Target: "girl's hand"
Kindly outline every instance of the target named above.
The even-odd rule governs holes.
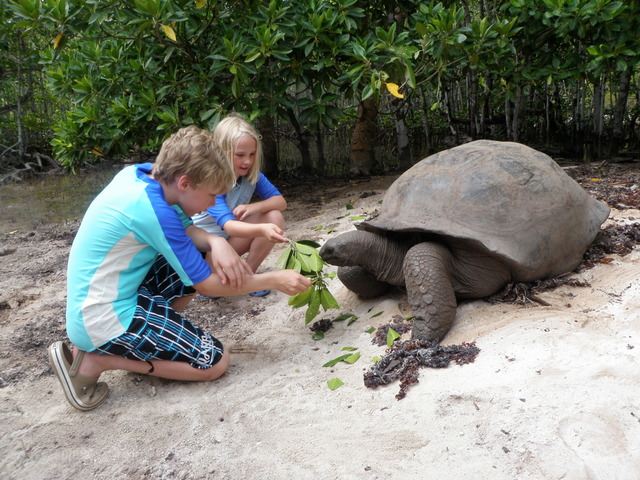
[[[245,218],[255,214],[260,213],[259,209],[255,207],[255,204],[242,204],[233,209],[232,213],[238,220],[243,221]]]
[[[287,241],[286,234],[278,225],[270,223],[266,223],[261,225],[262,236],[274,243],[282,243]]]
[[[282,270],[274,273],[278,274],[277,280],[279,285],[276,289],[288,295],[293,295],[304,292],[312,285],[312,280],[298,273],[297,271],[289,269],[290,270]]]

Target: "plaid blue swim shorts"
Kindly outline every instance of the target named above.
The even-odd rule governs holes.
[[[131,359],[144,361],[156,359],[189,362],[194,368],[204,369],[209,368],[221,359],[223,351],[223,344],[210,334],[184,318],[171,307],[171,303],[177,298],[195,293],[193,287],[186,287],[164,257],[159,256],[146,277],[138,292],[138,302],[131,325],[126,332],[96,349],[97,353],[116,355]]]

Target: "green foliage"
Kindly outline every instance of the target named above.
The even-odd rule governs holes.
[[[312,241],[305,240],[298,242],[289,241],[289,245],[283,252],[277,261],[276,266],[281,265],[285,268],[293,269],[307,277],[312,279],[312,285],[304,292],[291,296],[287,302],[294,308],[308,307],[305,314],[305,324],[309,323],[318,315],[321,306],[326,311],[330,309],[340,309],[339,305],[327,287],[326,281],[335,278],[335,272],[328,274],[322,272],[325,263],[320,257],[317,249],[320,245]]]
[[[388,92],[388,84],[397,84],[408,105],[415,105],[414,92],[430,97],[426,119],[440,125],[447,105],[443,95],[455,85],[464,85],[473,75],[479,89],[478,98],[493,115],[504,115],[503,107],[525,89],[538,94],[553,83],[559,90],[585,78],[594,82],[608,73],[635,70],[640,56],[640,7],[637,1],[595,0],[509,0],[490,12],[476,2],[367,2],[360,0],[221,2],[214,0],[90,0],[83,2],[64,0],[13,0],[1,7],[0,50],[0,66],[5,72],[16,66],[16,31],[29,41],[29,58],[20,59],[24,68],[45,68],[50,91],[60,105],[70,104],[64,119],[55,121],[53,147],[57,158],[72,170],[100,157],[128,156],[135,148],[154,153],[169,134],[191,122],[210,129],[230,110],[242,111],[254,119],[265,114],[298,123],[302,133],[338,128],[345,123],[359,101],[372,98],[377,104],[396,99]],[[0,88],[3,94],[16,87],[3,81]]]

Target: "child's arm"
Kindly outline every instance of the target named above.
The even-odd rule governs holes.
[[[193,286],[197,292],[206,296],[231,296],[244,294],[266,289],[273,289],[278,290],[288,295],[293,295],[306,291],[311,285],[311,280],[294,270],[280,270],[276,271],[262,273],[249,276],[243,286],[239,289],[235,289],[228,284],[223,284],[220,279],[215,273],[211,275],[203,281]]]
[[[287,241],[285,232],[277,225],[270,223],[260,223],[256,224],[238,221],[236,220],[231,220],[225,223],[224,229],[231,237],[246,238],[251,238],[264,237],[273,242],[285,242]]]
[[[272,242],[286,242],[286,234],[278,225],[271,223],[254,223],[245,220],[255,215],[268,212],[274,210],[285,210],[287,205],[286,201],[282,195],[277,195],[264,200],[253,203],[239,205],[232,211],[237,220],[230,220],[224,223],[223,229],[230,237],[247,238],[252,238],[263,237]]]
[[[213,235],[194,225],[190,225],[186,230],[187,235],[191,238],[194,243],[199,250],[205,252],[211,252],[211,256],[214,272],[218,274],[221,284],[228,284],[236,291],[244,285],[248,277],[253,275],[251,268],[244,259],[240,257],[229,243],[224,238]]]
[[[284,211],[288,204],[282,195],[276,195],[267,199],[252,203],[239,205],[233,209],[233,214],[238,220],[242,221],[248,216],[275,210]]]

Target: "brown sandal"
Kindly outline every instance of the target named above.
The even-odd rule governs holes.
[[[60,382],[68,402],[75,408],[84,411],[94,409],[104,401],[109,391],[108,385],[104,382],[98,382],[98,378],[90,377],[78,373],[78,369],[86,352],[79,350],[74,360],[71,349],[62,341],[58,341],[51,345],[48,350],[50,364],[56,376]]]

